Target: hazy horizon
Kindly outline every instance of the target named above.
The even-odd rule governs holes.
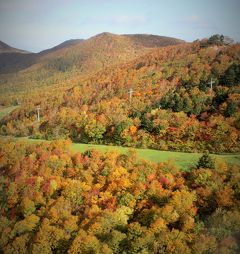
[[[102,32],[108,32],[116,34],[151,34],[172,37],[182,39],[186,41],[191,41],[208,37],[214,34],[223,34],[231,37],[236,41],[240,41],[240,32],[238,27],[239,21],[238,13],[240,5],[239,0],[214,0],[210,1],[204,0],[200,2],[195,0],[185,0],[181,1],[173,0],[168,2],[160,0],[134,0],[130,1],[124,0],[120,2],[116,0],[91,0],[87,1],[79,0],[56,0],[48,1],[44,0],[40,2],[32,0],[10,0],[6,1],[0,0],[0,40],[8,44],[13,47],[30,51],[36,52],[53,47],[67,40],[74,39],[86,39]]]

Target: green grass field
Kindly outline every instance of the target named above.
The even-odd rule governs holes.
[[[177,166],[183,170],[195,165],[202,154],[200,153],[187,153],[179,152],[163,151],[148,149],[135,149],[138,157],[142,159],[158,163],[158,162],[173,161]],[[104,152],[113,151],[117,151],[122,154],[127,154],[130,149],[126,147],[114,146],[100,145],[86,144],[72,143],[72,150],[76,152],[83,152],[90,149],[93,149]],[[240,154],[229,154],[217,155],[213,154],[212,157],[218,159],[222,159],[229,163],[236,164],[240,165]],[[0,108],[0,119],[12,111],[19,106],[13,106],[6,108]],[[28,142],[47,142],[44,140],[39,140],[24,138],[16,138],[19,140],[24,140]],[[5,138],[4,136],[0,138]]]
[[[183,170],[192,166],[195,165],[202,154],[200,153],[189,153],[179,152],[163,151],[148,149],[135,149],[136,152],[139,158],[147,160],[158,163],[159,162],[171,161],[173,162]],[[100,151],[106,152],[111,151],[117,151],[122,154],[126,154],[129,150],[130,149],[125,147],[111,146],[101,145],[83,144],[79,144],[73,143],[71,148],[75,151],[83,152],[90,149],[94,149]],[[222,159],[229,163],[236,164],[240,165],[240,154],[228,154],[220,155],[212,154],[211,156],[215,159]]]
[[[157,163],[162,162],[170,161],[177,165],[180,169],[184,170],[188,169],[192,166],[196,165],[199,159],[203,155],[200,153],[187,153],[181,152],[163,151],[148,149],[134,149],[139,159],[142,159]],[[86,144],[74,143],[70,146],[74,152],[84,152],[92,149],[103,152],[107,152],[116,151],[122,154],[127,154],[131,148],[116,146],[98,145],[90,144]],[[221,159],[231,164],[240,165],[240,154],[221,154],[219,155],[215,154],[211,154],[212,158],[217,159]],[[32,143],[39,142],[48,142],[50,141],[32,139],[24,138],[17,138],[17,139]]]
[[[18,107],[19,106],[13,106],[9,107],[0,107],[0,120],[8,114],[12,112],[12,111]]]

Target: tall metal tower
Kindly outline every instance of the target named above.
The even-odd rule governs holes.
[[[134,91],[132,88],[130,88],[128,94],[129,92],[129,101],[131,105],[132,99],[132,95]]]
[[[210,84],[210,90],[212,93],[213,88],[213,84],[217,81],[214,81],[211,77],[211,81],[206,84]]]
[[[40,122],[40,108],[41,110],[40,105],[38,105],[37,107],[36,105],[37,117],[37,122]]]

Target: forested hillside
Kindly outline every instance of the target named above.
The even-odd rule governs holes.
[[[240,44],[235,44],[227,37],[216,35],[204,40],[187,43],[176,39],[150,35],[117,35],[104,33],[85,40],[70,40],[50,49],[36,54],[16,52],[0,54],[1,65],[0,102],[1,109],[0,136],[27,137],[54,141],[26,143],[5,137],[0,140],[0,254],[31,253],[140,254],[154,253],[171,254],[236,254],[240,252],[240,168],[238,164],[228,164],[220,159],[214,159],[210,153],[240,153]],[[198,162],[180,169],[172,161],[156,163],[139,159],[132,148],[126,155],[113,151],[103,153],[93,150],[77,153],[70,149],[71,141],[82,143],[148,148],[170,151],[199,152],[203,153]]]
[[[38,87],[44,88],[58,85],[62,81],[70,83],[74,80],[85,79],[91,74],[103,69],[108,66],[114,66],[121,63],[125,63],[148,52],[153,48],[184,43],[183,41],[177,39],[152,35],[117,35],[109,33],[103,33],[85,40],[70,40],[48,50],[45,50],[37,54],[24,54],[16,53],[0,54],[0,86],[1,93],[13,94],[17,92],[27,91],[31,91]]]
[[[114,152],[103,154],[93,151],[88,151],[83,154],[70,152],[68,141],[29,145],[7,141],[0,144],[0,208],[0,250],[7,254],[18,253],[124,253],[132,254],[136,253],[197,254],[211,253],[216,254],[239,253],[240,203],[240,168],[236,166],[230,166],[221,161],[213,161],[206,153],[199,161],[195,168],[190,172],[182,172],[174,165],[167,163],[154,164],[144,161],[137,160],[133,151],[126,155],[121,155]]]
[[[0,1],[0,254],[240,254],[240,46],[239,19],[240,1],[234,0],[209,1],[113,0],[43,0],[39,1],[21,0]]]
[[[240,48],[239,44],[228,45],[210,38],[209,42],[199,41],[154,49],[142,56],[123,64],[107,67],[88,78],[82,79],[77,78],[72,82],[73,88],[64,91],[64,86],[59,86],[63,89],[50,93],[46,92],[45,97],[31,94],[20,107],[9,116],[4,118],[1,123],[1,135],[28,136],[47,139],[69,138],[77,142],[103,144],[111,144],[138,147],[145,147],[163,150],[188,151],[239,152],[239,132],[240,124],[239,109],[240,97],[239,93],[240,73]],[[112,43],[112,35],[102,34],[92,39],[92,44],[107,36],[106,42]],[[41,121],[36,123],[36,105],[41,105]],[[86,60],[85,64],[89,67],[90,63]],[[212,89],[209,83],[212,79]],[[117,37],[121,42],[122,38]]]

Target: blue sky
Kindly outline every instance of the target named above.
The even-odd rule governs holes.
[[[227,35],[233,38],[237,41],[240,41],[240,17],[239,19],[240,4],[240,0],[135,0],[0,0],[0,40],[1,40],[15,47],[35,52],[54,46],[68,39],[81,38],[85,39],[102,32],[109,32],[118,34],[137,33],[144,33],[175,37],[188,41],[192,41],[199,38],[204,38],[217,33]]]

